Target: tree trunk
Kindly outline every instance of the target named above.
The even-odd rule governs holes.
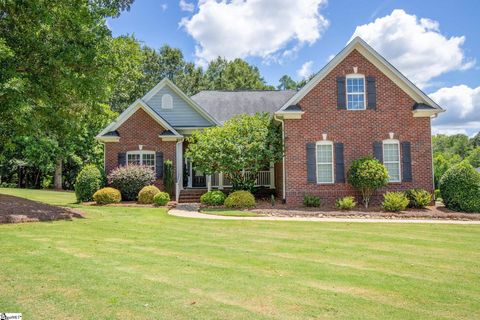
[[[62,159],[58,159],[55,166],[54,185],[55,189],[60,190],[62,190]]]

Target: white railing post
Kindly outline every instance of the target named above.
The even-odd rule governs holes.
[[[178,181],[175,185],[175,198],[177,203],[178,203],[180,194],[180,187]]]
[[[274,163],[270,163],[270,172],[269,170],[270,176],[270,189],[275,189],[275,176]]]
[[[218,176],[218,188],[219,190],[223,190],[224,186],[223,185],[223,173],[219,173]]]
[[[210,192],[211,190],[211,175],[207,175],[207,191]]]

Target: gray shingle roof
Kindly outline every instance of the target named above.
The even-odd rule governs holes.
[[[291,90],[277,91],[273,90],[269,91],[255,91],[202,91],[191,97],[197,103],[219,122],[222,123],[236,115],[241,114],[254,114],[257,112],[264,112],[273,113],[281,108],[297,91]]]

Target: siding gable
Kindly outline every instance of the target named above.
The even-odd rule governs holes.
[[[212,126],[212,123],[210,122],[194,109],[181,97],[165,84],[155,95],[145,101],[148,105],[171,125],[174,127],[207,127]],[[173,102],[173,109],[162,109],[162,97],[164,94],[168,94],[172,96]]]

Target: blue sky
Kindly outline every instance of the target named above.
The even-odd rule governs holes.
[[[202,65],[219,55],[230,59],[240,57],[257,66],[269,84],[277,85],[280,77],[286,73],[298,80],[324,66],[333,55],[340,51],[354,34],[361,36],[435,100],[449,111],[434,120],[434,133],[465,133],[471,135],[480,130],[480,23],[479,19],[480,1],[391,1],[364,0],[360,1],[292,0],[246,0],[224,1],[204,0],[199,2],[190,0],[136,0],[129,12],[124,12],[119,18],[110,19],[108,23],[114,35],[133,34],[151,48],[160,48],[164,43],[181,49],[186,59]]]

